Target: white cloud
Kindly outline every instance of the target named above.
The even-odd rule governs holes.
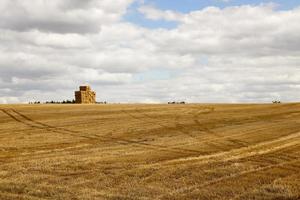
[[[149,6],[142,6],[139,10],[147,19],[155,20],[176,21],[179,25],[173,29],[149,29],[126,22],[122,18],[132,0],[118,0],[113,3],[107,0],[100,1],[94,0],[56,0],[52,1],[40,0],[27,1],[15,0],[2,0],[0,6],[0,102],[23,102],[31,100],[54,100],[73,98],[73,91],[81,84],[91,84],[95,90],[99,92],[98,99],[116,102],[165,102],[174,100],[200,102],[235,102],[270,101],[274,99],[281,99],[285,101],[295,101],[300,99],[298,92],[300,85],[300,9],[280,11],[270,5],[229,7],[224,9],[210,7],[188,13],[181,13],[169,10],[165,11]],[[170,72],[170,78],[153,80],[136,80],[135,75],[139,73],[151,73],[152,69]]]
[[[171,10],[167,10],[163,11],[156,8],[152,6],[146,5],[139,7],[139,12],[143,13],[148,19],[157,20],[164,19],[162,20],[171,21],[177,21],[185,15],[182,14]]]

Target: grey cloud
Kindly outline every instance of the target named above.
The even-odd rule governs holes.
[[[279,99],[286,101],[293,101],[299,99],[297,92],[300,88],[300,57],[299,32],[300,10],[278,11],[269,6],[242,6],[223,9],[209,8],[184,14],[171,11],[167,12],[146,7],[139,10],[146,14],[149,19],[177,20],[180,25],[172,30],[162,29],[148,29],[126,22],[121,18],[132,0],[116,0],[114,4],[109,0],[55,0],[51,1],[41,0],[24,1],[18,0],[2,0],[0,6],[0,102],[22,102],[33,100],[59,100],[73,97],[73,91],[81,84],[90,84],[98,93],[98,100],[106,100],[112,102],[166,102],[171,100],[194,102],[268,102]],[[135,74],[151,74],[152,70],[164,72],[175,71],[174,75],[167,78],[146,80],[135,80]]]
[[[101,25],[117,21],[125,11],[128,4],[132,0],[124,0],[122,3],[118,0],[118,4],[113,4],[116,6],[108,6],[108,0],[103,0],[99,1],[95,0],[82,1],[60,0],[53,0],[49,1],[43,0],[32,0],[28,1],[20,0],[3,0],[0,4],[0,28],[9,29],[19,31],[39,30],[42,31],[60,33],[91,33],[100,31]]]
[[[159,40],[159,48],[172,52],[179,52],[196,54],[200,52],[206,54],[221,54],[249,56],[284,55],[299,53],[299,45],[300,37],[298,33],[300,28],[296,21],[300,21],[300,10],[296,9],[289,11],[275,11],[271,5],[254,7],[250,6],[233,7],[222,9],[210,7],[200,11],[195,11],[176,18],[180,24],[178,28],[170,31],[166,30],[157,32],[156,37],[163,37],[165,40]],[[162,10],[157,18],[161,18]],[[166,10],[166,15],[168,15]]]

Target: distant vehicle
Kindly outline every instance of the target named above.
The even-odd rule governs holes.
[[[271,103],[276,104],[281,104],[281,101],[274,101]]]
[[[168,104],[186,104],[186,102],[184,101],[180,102],[176,102],[174,101],[172,102],[168,102]]]

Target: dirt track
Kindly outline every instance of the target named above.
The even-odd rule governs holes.
[[[194,105],[13,105],[0,106],[0,199],[300,199],[300,104],[262,105]]]

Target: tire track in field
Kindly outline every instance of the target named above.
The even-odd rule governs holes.
[[[93,135],[97,137],[97,138],[78,135],[76,135],[81,133],[82,132],[67,130],[69,129],[60,128],[36,121],[17,111],[13,109],[0,109],[3,112],[14,120],[18,122],[26,125],[32,128],[34,128],[38,129],[55,133],[63,134],[67,134],[73,136],[82,138],[87,139],[93,143],[95,143],[94,141],[97,139],[105,139],[104,141],[116,143],[121,144],[129,144],[138,145],[144,147],[151,148],[151,147],[150,145],[150,147],[146,144],[135,141],[110,137],[105,137],[97,135]],[[36,158],[44,158],[42,157],[37,157],[40,155],[46,155],[50,153],[39,153]],[[152,146],[152,150],[153,149],[157,150],[159,148],[156,146],[154,147]],[[14,114],[19,115],[20,119],[14,115]],[[167,152],[172,152],[172,150],[168,150]],[[174,153],[183,153],[177,151]],[[162,150],[167,150],[165,149],[164,149]]]
[[[210,145],[211,142],[217,143],[217,144],[221,141],[225,142],[227,141],[237,145],[238,148],[239,146],[244,147],[249,146],[249,142],[243,140],[237,139],[238,137],[245,136],[252,136],[258,132],[262,132],[265,130],[270,130],[270,127],[259,127],[257,128],[253,128],[244,130],[241,132],[239,132],[227,135],[220,135],[214,134],[212,135],[217,135],[216,138],[205,138],[200,141],[202,143],[204,143]],[[279,124],[275,124],[280,127],[281,125]],[[272,128],[275,128],[275,125],[273,125]],[[233,129],[235,128],[237,127],[233,127]],[[220,144],[222,144],[221,142]]]
[[[50,130],[54,130],[56,132],[65,134],[66,133],[70,135],[71,136],[84,138],[91,139],[95,139],[92,137],[84,136],[82,135],[77,135],[82,133],[81,132],[67,129],[55,126],[47,125],[49,124],[44,123],[34,120],[23,114],[19,112],[14,109],[11,109],[13,112],[26,120],[34,124],[40,125],[41,127],[45,128],[49,128]]]
[[[171,130],[178,131],[183,134],[188,136],[193,139],[203,142],[203,140],[199,140],[201,139],[195,135],[190,133],[190,131],[184,129],[186,129],[186,128],[184,124],[179,123],[180,119],[180,115],[179,114],[175,115],[175,127],[166,126],[166,125],[157,122],[157,119],[158,118],[153,117],[142,111],[138,109],[134,110],[143,116],[140,118],[130,113],[126,113],[135,119],[140,120],[153,125],[158,125],[163,128]],[[194,122],[196,126],[197,130],[210,134],[216,137],[217,138],[215,139],[214,139],[209,140],[215,142],[216,139],[218,140],[223,139],[224,136],[221,136],[214,132],[208,128],[203,126],[197,119],[200,115],[204,115],[212,113],[215,111],[215,107],[193,107],[191,108],[192,112],[187,113],[190,114],[194,114],[193,110],[197,110],[196,114],[193,115]],[[231,142],[237,145],[238,143],[240,147],[242,143],[242,147],[247,146],[243,141],[237,140],[232,140]],[[144,120],[142,120],[143,118],[144,117],[156,122],[151,122]],[[184,144],[174,146],[177,148],[182,148],[183,145],[184,147]],[[220,148],[218,145],[218,149]],[[123,112],[125,112],[124,109]]]
[[[180,117],[179,116],[181,115],[175,115],[174,123],[175,121],[175,126],[168,126],[158,122],[158,118],[153,117],[149,115],[141,110],[137,109],[133,110],[141,115],[141,117],[137,117],[137,116],[127,111],[123,110],[121,111],[132,118],[136,120],[145,122],[154,126],[158,126],[165,129],[173,131],[177,131],[183,134],[188,136],[193,139],[199,139],[194,135],[189,132],[190,131],[185,130],[185,125],[183,124],[178,123]],[[143,119],[145,118],[149,119],[152,121],[145,120]]]
[[[92,137],[85,136],[79,135],[77,134],[82,134],[81,132],[53,126],[51,126],[47,124],[33,120],[25,115],[13,109],[10,110],[21,117],[25,119],[26,120],[21,120],[17,118],[8,112],[4,110],[5,113],[15,120],[29,126],[33,128],[37,128],[46,130],[52,132],[71,135],[71,136],[84,138],[85,139],[95,140],[96,138]],[[133,144],[137,145],[139,144],[143,146],[148,146],[146,147],[152,146],[153,148],[152,149],[162,148],[165,149],[166,147],[161,145],[157,145],[149,144],[145,142],[136,141],[117,138],[105,136],[96,135],[92,135],[98,138],[97,139],[100,139],[105,142],[106,141],[110,142],[112,140],[115,142],[123,144]],[[178,148],[173,148],[171,149],[176,151],[175,153],[179,153],[177,151],[187,151],[190,153],[203,153],[198,151],[186,149]],[[210,111],[201,111],[197,114],[206,114],[210,113]],[[144,115],[148,117],[148,118],[153,119],[155,119],[154,118],[146,114]],[[166,128],[170,128],[170,127],[160,124],[162,127]],[[132,115],[132,117],[135,117],[135,119],[139,119],[139,118]],[[29,123],[37,124],[33,125]],[[155,125],[155,122],[151,124]]]
[[[225,139],[227,139],[227,141],[230,141],[230,139],[234,139],[234,141],[237,137],[246,136],[253,136],[253,134],[257,134],[258,132],[263,134],[263,131],[267,130],[269,131],[275,129],[273,130],[278,130],[282,125],[282,123],[277,123],[273,125],[272,126],[271,128],[266,126],[264,127],[258,126],[260,127],[254,128],[248,128],[244,130],[243,130],[239,133],[232,133],[228,135],[223,135],[217,138],[209,138],[202,141],[202,142],[207,143],[212,142],[221,141]],[[248,146],[250,145],[245,141],[243,140],[238,140],[238,142],[245,142],[245,145]],[[294,133],[294,131],[290,131],[289,134]],[[235,128],[237,127],[233,127],[233,129]],[[287,135],[286,133],[285,137]],[[288,123],[290,123],[289,121]],[[239,128],[238,126],[237,128]]]
[[[25,199],[36,200],[40,200],[42,199],[38,197],[33,195],[22,193],[17,192],[15,193],[11,191],[6,191],[6,190],[4,191],[0,191],[0,198],[7,199]]]
[[[210,134],[216,137],[216,138],[203,141],[205,142],[214,142],[218,141],[223,140],[226,138],[228,138],[230,142],[238,146],[243,146],[243,147],[247,146],[244,141],[236,139],[237,138],[232,138],[232,136],[226,136],[218,134],[210,129],[211,128],[205,127],[204,127],[202,123],[198,119],[200,115],[205,114],[209,114],[215,111],[215,108],[213,107],[205,107],[204,112],[202,110],[202,112],[200,111],[194,114],[193,117],[194,121],[197,126],[201,127],[201,129],[200,130]],[[222,144],[221,146],[223,146]]]
[[[229,151],[212,154],[193,157],[184,158],[180,158],[162,162],[160,164],[162,163],[167,164],[177,164],[189,162],[199,162],[204,164],[209,163],[224,162],[242,159],[251,157],[259,155],[262,155],[280,150],[294,146],[295,146],[299,145],[300,137],[300,132],[295,132],[295,133],[272,140],[263,142],[246,147],[235,149]],[[283,142],[285,143],[281,144],[279,144]]]
[[[177,148],[167,147],[160,145],[155,145],[144,142],[122,139],[111,137],[105,137],[97,135],[93,135],[101,139],[110,140],[115,140],[113,141],[107,141],[110,142],[116,142],[120,144],[132,144],[157,150],[162,150],[170,152],[179,153],[183,153],[183,151],[186,153],[200,153],[197,151],[187,149]],[[193,159],[195,159],[203,157],[209,157],[224,156],[224,154],[227,154],[232,152],[233,151],[238,151],[246,148],[247,149],[253,147],[251,146],[247,147],[245,147],[237,149],[235,149],[231,151],[224,152],[215,154],[202,156],[198,157],[192,157],[185,159],[178,159],[177,161],[181,161],[179,160],[185,161]],[[95,138],[93,137],[89,137],[77,135],[76,134],[81,133],[77,131],[72,131],[67,129],[59,128],[42,123],[39,122],[36,124],[43,125],[47,128],[58,129],[64,130],[75,134],[72,134],[72,136],[88,138],[88,139],[92,139],[94,142]],[[33,124],[37,121],[31,119],[26,116],[22,114],[23,115],[19,115],[26,118],[23,118],[32,121]],[[12,118],[14,119],[16,118],[16,121],[23,123],[22,120],[21,120],[9,113],[9,117],[10,116],[12,115]],[[42,129],[42,127],[38,126],[34,126],[32,127]],[[280,138],[277,140],[273,140],[273,142],[284,139],[285,138]],[[169,161],[170,162],[176,162],[177,159]],[[25,122],[26,126],[27,125],[29,123]],[[262,143],[257,144],[262,146]],[[20,113],[16,111],[15,111],[15,113]],[[63,132],[58,132],[61,133],[66,134]],[[287,136],[285,137],[290,137],[291,135]]]
[[[96,137],[107,140],[115,140],[113,141],[107,141],[110,142],[116,142],[120,144],[131,144],[138,145],[157,150],[162,150],[170,152],[178,153],[182,153],[187,150],[188,152],[185,153],[201,153],[201,152],[179,148],[165,147],[165,146],[149,144],[145,142],[141,142],[137,141],[122,139],[110,137],[105,137],[97,135],[95,135]],[[75,134],[72,134],[72,136],[88,138],[88,139],[92,139],[94,142],[95,138],[93,137],[88,137],[84,136],[76,135],[77,134],[81,132],[76,131],[72,131],[67,129],[57,128],[59,129],[67,131]],[[12,115],[13,114],[8,113],[9,117],[10,116],[17,121],[23,123],[24,123],[34,128],[44,129],[42,127],[38,126],[34,126],[30,124],[27,122],[21,122],[23,121],[19,119]],[[42,123],[38,122],[37,124],[45,126],[48,128],[56,129],[57,127],[52,126]],[[25,117],[24,119],[32,121],[33,123],[37,122],[33,120],[22,114],[22,115],[19,116]],[[182,159],[185,161],[196,157],[191,157],[187,159]],[[217,155],[215,154],[211,155],[206,155],[210,157],[210,156]],[[50,131],[54,132],[52,131],[56,132],[58,131],[52,130]],[[242,149],[244,148],[238,148],[240,149],[235,149],[237,150]],[[15,113],[19,113],[20,112],[15,111]],[[61,133],[66,134],[63,132],[58,132]],[[6,109],[5,112],[3,113],[7,113]],[[4,110],[2,109],[1,109],[2,111]],[[48,130],[50,129],[45,129]],[[170,160],[173,161],[175,160]]]
[[[95,139],[100,139],[105,142],[112,142],[120,144],[128,144],[135,145],[146,148],[168,152],[184,154],[184,155],[194,153],[200,153],[197,151],[185,149],[181,149],[169,147],[161,146],[163,145],[158,145],[150,144],[146,142],[136,141],[127,139],[123,139],[105,136],[93,135],[94,137],[79,135],[77,134],[82,134],[81,132],[77,131],[72,131],[68,129],[51,126],[47,124],[40,122],[36,121],[17,111],[13,109],[6,110],[4,109],[0,109],[2,111],[17,122],[22,123],[33,128],[37,128],[39,129],[62,134],[67,134],[75,137],[79,137],[87,139],[89,139],[89,141],[95,141]],[[18,117],[15,116],[17,115]]]
[[[271,141],[264,142],[257,145],[252,145],[254,146],[249,147],[249,152],[240,152],[233,155],[225,159],[215,160],[209,161],[211,160],[207,160],[204,163],[224,162],[242,159],[262,155],[276,151],[286,148],[299,145],[299,140],[296,138],[300,137],[300,133],[299,132]],[[232,179],[242,176],[254,173],[271,169],[275,168],[279,168],[289,164],[289,165],[300,161],[299,156],[295,157],[292,157],[291,160],[269,165],[264,167],[256,167],[256,168],[243,171],[226,176],[225,176],[205,182],[205,183],[180,190],[175,192],[189,192],[198,188],[203,188],[223,182]],[[282,142],[283,140],[290,143],[280,145],[266,149],[259,149],[256,151],[251,147],[263,147],[266,145],[271,145],[277,142]],[[244,148],[234,150],[218,154],[214,154],[206,157],[211,157],[212,160],[216,156],[220,156],[224,157],[228,154],[237,150],[243,150]],[[291,168],[286,170],[292,170]],[[289,142],[290,140],[293,142]]]
[[[197,111],[193,116],[194,121],[198,129],[199,126],[201,132],[205,132],[212,135],[216,137],[215,139],[211,139],[203,142],[213,142],[218,141],[219,141],[225,138],[229,138],[231,140],[227,140],[230,142],[238,146],[240,146],[245,147],[249,145],[244,142],[244,141],[236,139],[236,138],[232,139],[232,136],[222,136],[209,129],[208,127],[202,126],[204,125],[198,121],[200,120],[196,119],[201,115],[206,115],[214,112],[216,108],[212,107],[192,107],[191,111],[192,110],[197,110]],[[180,118],[178,113],[175,117],[175,127],[173,127],[167,126],[158,122],[157,121],[157,119],[138,109],[134,110],[140,114],[141,114],[141,117],[137,117],[137,116],[131,113],[124,110],[122,110],[122,112],[137,120],[142,121],[146,123],[149,123],[154,126],[157,125],[163,128],[171,130],[178,131],[181,133],[199,141],[199,138],[188,131],[184,130],[185,128],[183,124],[178,123],[178,122]],[[156,122],[150,122],[146,120],[143,120],[143,116],[144,117]],[[178,146],[174,146],[177,148],[182,148],[183,144]],[[220,145],[214,145],[219,149],[221,145],[222,146],[224,145],[222,144]],[[204,152],[200,152],[198,153],[202,153]],[[193,113],[195,112],[190,112]]]
[[[160,123],[155,122],[151,123],[154,125],[158,125],[162,127],[162,128],[166,128],[178,131],[183,134],[188,136],[194,139],[199,139],[194,135],[192,134],[188,131],[184,129],[186,128],[184,124],[180,124],[179,122],[180,120],[180,115],[176,113],[174,123],[175,121],[175,127],[170,127]],[[151,116],[146,113],[141,111],[142,110],[136,109],[135,111],[139,113],[143,116],[151,120],[153,120],[157,121],[157,118]],[[214,111],[214,108],[208,110],[207,112],[206,108],[207,110],[206,106],[203,110],[203,108],[200,108],[201,110],[196,113],[201,114],[208,114]],[[209,129],[202,129],[204,130],[199,130],[202,131],[211,133]],[[192,109],[196,109],[199,110],[199,108],[192,108]]]
[[[13,109],[0,109],[1,111],[17,122],[21,123],[30,127],[38,129],[55,133],[63,134],[67,134],[71,136],[79,137],[83,138],[92,139],[92,137],[91,137],[79,135],[76,134],[80,132],[74,131],[73,131],[57,127],[48,125],[31,119],[17,111]]]
[[[191,136],[188,132],[184,133],[181,129],[179,131],[177,125],[176,127],[172,127],[164,125],[160,123],[149,122],[149,121],[141,119],[141,118],[131,113],[127,112],[124,110],[120,111],[127,115],[136,120],[144,122],[152,125],[155,126],[157,125],[168,130],[175,130],[180,132],[184,134],[189,134],[190,137],[194,138],[194,136]],[[203,152],[195,150],[181,148],[175,147],[168,147],[161,145],[154,145],[161,148],[165,148],[177,150],[182,152],[186,152],[196,154],[202,154]],[[152,120],[155,118],[145,116],[148,118]],[[143,114],[142,116],[144,116]]]
[[[141,166],[142,168],[157,167],[162,165],[167,166],[182,164],[187,164],[187,162],[199,163],[204,165],[207,164],[211,164],[221,162],[221,163],[233,161],[253,157],[263,155],[274,152],[291,147],[300,146],[300,132],[295,132],[292,134],[268,141],[256,144],[246,147],[239,148],[223,152],[215,153],[206,155],[202,155],[193,157],[194,156],[184,158],[180,158],[148,164]],[[293,155],[292,159],[296,158]],[[279,142],[286,142],[282,144]]]
[[[195,136],[191,134],[187,131],[184,130],[184,126],[179,124],[180,123],[176,123],[178,118],[179,118],[179,115],[175,115],[175,121],[174,119],[175,124],[175,128],[174,126],[168,126],[161,123],[157,122],[158,119],[153,117],[138,109],[135,109],[135,112],[139,113],[142,117],[140,118],[131,113],[127,112],[123,110],[122,112],[130,116],[135,119],[148,123],[155,126],[158,126],[165,129],[173,131],[177,131],[194,139],[195,137]],[[151,120],[150,122],[146,120],[143,120],[143,118],[147,118]],[[156,122],[153,122],[154,121]]]
[[[194,190],[198,188],[202,189],[203,188],[217,184],[233,179],[243,176],[259,172],[264,171],[271,169],[278,168],[282,167],[286,165],[296,163],[300,161],[300,160],[298,157],[297,159],[289,161],[279,163],[266,166],[262,167],[258,167],[256,168],[243,171],[226,176],[225,176],[205,182],[202,184],[197,185],[186,188],[183,188],[179,190],[176,190],[176,193],[192,192]]]
[[[220,135],[212,131],[208,128],[204,128],[204,130],[208,133],[210,133],[216,137],[216,138],[206,140],[203,142],[214,142],[222,140],[227,139],[226,141],[230,142],[238,146],[247,147],[249,144],[243,140],[237,139],[236,136],[240,136],[245,135],[250,133],[254,133],[255,131],[256,130],[252,129],[246,132],[239,133],[232,135]],[[208,114],[214,111],[214,107],[206,107],[207,111],[203,113],[203,112],[196,113],[194,116],[195,122],[198,126],[202,126],[200,122],[197,118],[199,117],[199,114]],[[244,124],[254,123],[258,121],[261,121],[262,116],[258,115],[260,116],[253,117],[255,118],[251,117],[252,121],[246,121],[241,123]],[[260,127],[255,129],[257,130],[261,131],[264,130]],[[235,124],[232,124],[228,126],[231,126]],[[233,122],[236,122],[234,119]],[[225,124],[224,124],[225,126],[227,125]],[[279,124],[278,126],[280,126]],[[239,124],[240,126],[240,123]]]
[[[242,193],[234,195],[235,194],[230,195],[234,197],[232,197],[227,200],[240,200],[249,199],[249,196],[247,199],[246,197],[250,195],[254,195],[258,188],[256,187],[253,188],[249,190],[251,191],[246,191]],[[263,188],[265,189],[267,187],[272,187],[275,181],[288,178],[292,176],[293,176],[293,174],[289,174],[289,175],[284,176],[276,179],[276,177],[272,182],[260,185],[259,188]],[[270,199],[279,200],[298,200],[300,199],[300,195],[290,195],[292,196],[287,198],[281,197],[276,197]],[[264,198],[262,199],[266,199],[268,198]],[[279,195],[279,192],[278,193]]]

